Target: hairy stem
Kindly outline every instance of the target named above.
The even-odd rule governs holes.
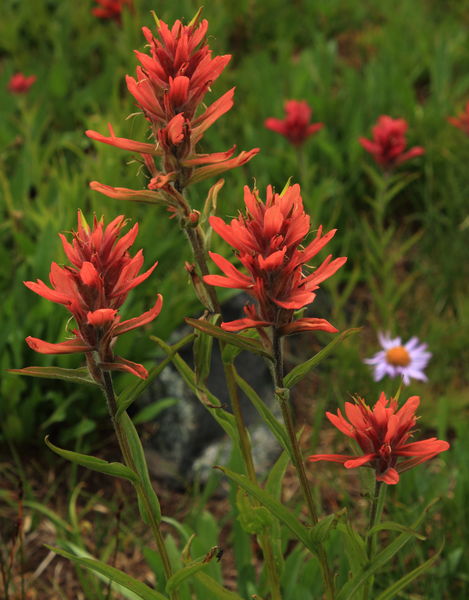
[[[222,361],[227,388],[240,442],[241,450],[248,478],[257,485],[257,478],[253,461],[251,444],[241,409],[238,388],[236,383],[233,363]],[[274,557],[271,541],[267,534],[261,534],[259,537],[266,565],[266,572],[269,583],[272,600],[281,600],[280,584],[278,570]],[[206,251],[203,234],[198,224],[196,227],[187,228],[186,233],[192,248],[195,261],[202,275],[209,275],[206,257]],[[203,282],[204,286],[215,313],[221,314],[221,308],[215,288]],[[221,357],[226,343],[218,339]]]
[[[387,486],[381,481],[375,481],[374,489],[372,495],[370,509],[370,515],[368,531],[366,541],[366,552],[369,563],[372,561],[377,549],[377,532],[370,533],[373,527],[380,523],[382,515],[387,488]],[[371,576],[365,584],[364,589],[363,600],[373,599],[372,595],[374,582],[374,576]]]
[[[311,522],[314,526],[319,521],[315,503],[313,498],[310,484],[307,478],[303,459],[296,435],[291,408],[287,393],[283,384],[283,356],[281,340],[278,330],[274,327],[273,332],[274,374],[275,392],[276,396],[279,401],[285,426],[289,437],[291,450],[291,459],[297,472],[305,502],[308,509]],[[318,548],[318,556],[321,566],[328,600],[333,600],[335,596],[333,578],[325,551],[321,543]]]
[[[134,461],[130,445],[124,430],[121,425],[120,418],[116,418],[117,408],[117,404],[111,374],[106,371],[101,371],[102,388],[106,399],[111,419],[122,454],[126,465],[139,476],[139,481],[136,485],[139,497],[142,499],[152,532],[154,538],[161,558],[166,579],[170,578],[172,574],[172,569],[162,534],[159,526],[158,517],[152,510],[152,504],[146,492],[145,487],[142,482]],[[178,600],[178,595],[176,591],[171,594],[172,600]]]

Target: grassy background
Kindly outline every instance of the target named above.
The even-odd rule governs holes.
[[[302,184],[303,197],[314,226],[339,227],[330,252],[349,256],[349,262],[325,287],[323,303],[337,327],[364,326],[363,334],[349,339],[314,382],[314,394],[321,406],[333,407],[355,392],[373,401],[382,387],[392,392],[394,383],[375,384],[361,360],[376,351],[377,316],[367,268],[373,251],[362,224],[371,218],[366,198],[374,193],[366,167],[373,163],[356,140],[367,135],[380,113],[409,121],[408,143],[425,147],[426,154],[401,168],[417,176],[390,204],[386,223],[396,228],[390,250],[399,249],[412,234],[421,233],[417,243],[397,262],[394,276],[399,284],[414,278],[393,316],[394,332],[406,340],[414,334],[428,342],[433,355],[426,384],[414,384],[404,392],[421,394],[424,428],[452,442],[452,450],[431,466],[407,474],[391,495],[393,510],[407,523],[420,506],[436,493],[441,495],[435,532],[430,524],[421,555],[410,551],[395,568],[399,573],[411,568],[436,548],[444,531],[446,542],[443,558],[426,584],[403,598],[466,598],[469,576],[461,555],[469,533],[467,511],[469,476],[467,472],[469,389],[467,376],[469,303],[467,284],[469,138],[446,122],[446,116],[457,114],[469,98],[468,2],[427,0],[355,1],[214,0],[203,10],[210,23],[210,43],[216,54],[233,53],[233,59],[214,87],[213,99],[236,84],[235,107],[208,132],[202,146],[205,151],[222,151],[237,142],[239,149],[261,148],[261,153],[245,167],[228,173],[219,201],[219,215],[234,215],[242,203],[242,186],[256,181],[261,191],[269,182],[281,189],[288,176]],[[145,139],[145,121],[139,116],[124,120],[135,108],[123,78],[135,68],[134,48],[144,48],[140,25],[152,26],[151,8],[167,23],[177,18],[189,19],[199,6],[194,2],[163,3],[135,0],[135,13],[125,13],[122,27],[93,18],[90,2],[4,0],[0,32],[0,108],[3,123],[0,132],[0,321],[0,369],[36,364],[78,366],[79,357],[46,357],[31,352],[23,342],[27,334],[54,341],[62,340],[69,315],[25,289],[21,281],[47,277],[51,260],[63,260],[57,233],[75,227],[77,209],[111,218],[121,212],[140,223],[139,245],[145,249],[146,264],[160,260],[155,275],[128,299],[126,315],[140,314],[158,291],[165,296],[165,310],[152,327],[152,333],[166,338],[186,315],[197,311],[182,264],[189,257],[179,233],[164,211],[112,201],[88,190],[88,182],[95,179],[107,184],[137,188],[144,184],[137,165],[126,152],[92,142],[82,133],[89,128],[105,133],[109,121],[119,136]],[[42,447],[42,435],[51,431],[61,444],[95,445],[106,409],[89,391],[3,375],[0,384],[0,414],[2,447]],[[324,129],[306,144],[300,158],[286,140],[263,127],[265,117],[282,117],[284,99],[306,99],[314,109],[313,120],[325,123]],[[151,366],[156,351],[143,331],[119,340],[119,353]],[[39,78],[28,94],[20,98],[5,91],[9,79],[16,70]],[[191,190],[192,205],[201,207],[209,181]],[[321,466],[318,473],[334,486],[337,466]],[[321,412],[316,410],[313,442],[320,441]],[[301,343],[304,353],[318,348],[317,342],[305,337]],[[336,490],[342,501],[354,501],[344,491]],[[311,583],[303,568],[305,591]],[[310,406],[311,399],[303,396],[297,400]],[[130,380],[120,376],[119,386]]]

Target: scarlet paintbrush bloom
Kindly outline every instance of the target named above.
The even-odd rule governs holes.
[[[116,137],[110,125],[110,136],[104,136],[94,131],[87,131],[86,135],[92,139],[124,149],[145,154],[144,160],[151,177],[150,189],[155,190],[154,177],[174,174],[171,186],[168,180],[157,188],[171,192],[174,186],[179,191],[188,185],[246,163],[257,153],[258,149],[240,153],[237,157],[233,157],[236,146],[225,152],[210,154],[197,154],[196,145],[202,138],[204,133],[217,119],[230,110],[233,105],[234,87],[206,108],[202,102],[214,81],[218,78],[230,60],[230,55],[212,57],[212,53],[206,41],[208,23],[205,19],[198,23],[199,13],[187,26],[177,20],[171,28],[163,21],[156,19],[157,29],[155,36],[146,26],[142,29],[150,49],[150,54],[134,51],[141,64],[136,68],[136,77],[126,76],[127,88],[151,126],[151,144]],[[109,188],[93,181],[91,187],[105,194]],[[162,165],[161,170],[148,166],[159,155]],[[202,168],[195,168],[201,165],[208,165]]]
[[[389,170],[406,161],[417,156],[424,154],[425,150],[421,147],[417,146],[405,151],[407,143],[405,135],[408,128],[407,122],[403,119],[394,119],[386,115],[379,116],[378,122],[372,129],[373,137],[372,141],[362,137],[358,140],[368,153],[370,153],[378,164],[386,170]]]
[[[346,420],[339,409],[337,415],[327,412],[326,415],[331,423],[343,433],[357,442],[364,454],[358,457],[352,455],[322,454],[309,456],[309,460],[314,462],[323,460],[342,463],[349,469],[369,464],[376,471],[376,480],[391,484],[398,483],[400,473],[430,459],[449,448],[448,442],[432,438],[412,443],[407,441],[412,437],[417,420],[416,413],[420,400],[417,396],[411,396],[399,410],[396,399],[388,399],[383,392],[372,410],[363,399],[357,399],[354,404],[346,401],[345,406]]]
[[[298,146],[302,145],[309,137],[317,132],[323,127],[323,123],[310,123],[312,114],[312,110],[306,101],[289,100],[285,102],[284,108],[286,115],[285,119],[281,120],[276,118],[267,118],[265,121],[265,127],[286,137],[293,145]]]
[[[310,229],[310,218],[304,211],[299,184],[288,187],[282,194],[274,193],[272,187],[268,185],[265,205],[261,200],[257,190],[244,189],[245,215],[240,215],[228,225],[219,217],[212,216],[209,221],[213,229],[234,248],[240,261],[247,271],[245,275],[220,255],[210,251],[210,256],[225,275],[208,275],[204,277],[205,282],[217,286],[244,290],[257,301],[257,306],[247,305],[244,309],[247,318],[221,324],[225,330],[234,331],[256,327],[274,326],[283,335],[299,331],[318,330],[333,332],[338,331],[325,319],[311,318],[301,318],[294,321],[294,311],[312,303],[320,283],[335,273],[348,260],[344,257],[331,260],[331,254],[311,274],[304,274],[303,267],[334,237],[335,229],[322,236],[322,225],[318,228],[315,238],[303,248],[302,244]]]
[[[462,131],[467,135],[469,135],[469,102],[466,103],[465,110],[457,117],[448,117],[448,121],[453,125],[458,128]]]
[[[121,22],[121,18],[124,7],[132,8],[132,0],[94,0],[99,6],[92,8],[92,13],[97,17],[103,19],[110,19],[115,21],[120,24]]]
[[[68,242],[64,235],[60,234],[65,253],[72,265],[62,267],[52,262],[49,278],[52,289],[40,280],[24,282],[28,288],[47,299],[65,306],[74,317],[77,327],[72,332],[74,337],[62,343],[51,343],[32,337],[26,338],[28,345],[37,352],[48,354],[85,353],[88,360],[90,353],[96,353],[99,358],[99,365],[102,369],[126,371],[145,379],[148,374],[143,366],[113,354],[112,346],[117,336],[149,323],[157,317],[162,307],[162,298],[159,294],[154,307],[137,317],[122,322],[118,313],[130,290],[144,281],[153,271],[157,263],[142,274],[138,274],[143,264],[143,254],[140,249],[132,258],[128,251],[134,242],[138,231],[138,224],[120,238],[120,233],[126,222],[124,216],[119,216],[105,227],[102,219],[98,221],[95,216],[92,229],[78,212],[78,229],[73,234],[72,243]]]
[[[35,75],[27,76],[20,72],[13,75],[10,79],[8,85],[8,89],[11,93],[16,94],[23,94],[28,92],[31,86],[35,83],[36,79],[37,79]]]

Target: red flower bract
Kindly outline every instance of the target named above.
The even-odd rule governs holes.
[[[337,415],[327,412],[326,414],[331,423],[347,436],[356,440],[364,454],[360,456],[328,454],[311,455],[308,459],[313,462],[324,460],[343,463],[346,468],[355,468],[369,463],[376,472],[376,480],[395,485],[399,480],[399,473],[430,459],[449,448],[449,443],[433,437],[422,441],[408,442],[417,420],[415,413],[421,400],[416,396],[411,396],[399,410],[396,399],[388,399],[383,392],[372,410],[361,398],[354,403],[345,402],[346,420],[339,409]]]
[[[13,75],[10,79],[8,85],[8,89],[11,93],[16,94],[23,94],[28,92],[31,86],[35,83],[36,79],[37,79],[35,75],[27,76],[20,72]]]
[[[260,200],[258,192],[245,187],[244,198],[246,213],[226,224],[221,218],[212,216],[209,221],[213,229],[236,250],[239,259],[248,272],[248,276],[241,272],[226,259],[218,254],[211,252],[210,256],[225,275],[206,275],[203,280],[212,285],[231,288],[243,289],[257,300],[257,307],[249,304],[244,308],[247,318],[221,324],[225,330],[232,331],[255,327],[274,326],[283,335],[297,331],[318,330],[333,332],[338,331],[324,319],[304,318],[293,321],[293,312],[310,304],[314,299],[320,283],[335,273],[346,261],[345,257],[332,260],[331,254],[311,273],[305,276],[303,268],[329,241],[335,234],[335,229],[322,236],[322,226],[318,229],[315,238],[304,248],[299,247],[310,230],[310,217],[304,212],[299,184],[287,188],[282,194],[275,194],[271,186],[267,187],[267,198],[265,204]]]
[[[306,101],[301,101],[292,100],[286,101],[284,107],[286,115],[284,121],[273,117],[265,119],[265,127],[286,137],[293,145],[298,146],[303,144],[309,137],[317,132],[323,127],[323,123],[310,123],[312,110]]]
[[[458,128],[462,131],[467,135],[469,135],[469,102],[467,102],[464,111],[457,117],[448,117],[448,121],[453,125]]]
[[[89,227],[79,211],[78,216],[78,228],[71,243],[61,234],[62,245],[71,265],[62,267],[52,262],[49,278],[52,289],[40,280],[24,282],[28,288],[47,299],[65,306],[72,313],[78,328],[73,330],[74,337],[62,343],[53,344],[30,336],[26,340],[31,348],[40,353],[55,354],[82,352],[88,353],[95,352],[99,356],[100,366],[105,369],[127,371],[145,379],[148,373],[143,366],[114,355],[112,349],[113,342],[117,336],[150,322],[158,316],[162,305],[162,298],[159,294],[153,308],[137,317],[121,322],[118,310],[124,302],[130,290],[140,284],[152,273],[157,263],[143,273],[139,274],[143,263],[143,254],[140,249],[132,258],[128,251],[134,242],[138,231],[138,224],[121,237],[120,234],[126,219],[120,215],[105,227],[103,220],[94,219],[93,228]]]
[[[199,22],[199,12],[187,26],[177,20],[171,28],[163,21],[156,19],[157,29],[155,36],[146,26],[142,30],[150,48],[150,54],[134,51],[141,64],[136,68],[136,77],[126,76],[128,89],[151,126],[152,143],[144,143],[115,136],[110,125],[110,137],[88,129],[85,134],[92,139],[124,149],[145,154],[144,161],[153,179],[156,175],[177,173],[177,187],[179,191],[185,186],[244,164],[257,153],[259,149],[243,152],[233,158],[236,146],[224,153],[198,154],[196,148],[204,133],[215,121],[233,107],[234,88],[229,90],[207,107],[203,103],[205,96],[213,83],[221,74],[231,58],[227,55],[213,57],[206,40],[208,25],[207,19]],[[162,156],[162,167],[161,172],[148,164],[157,156]],[[100,188],[101,193],[106,193],[105,188]],[[204,168],[195,168],[205,164]],[[155,189],[152,183],[150,189]]]
[[[379,116],[378,122],[372,129],[373,137],[372,141],[362,137],[358,140],[368,153],[370,153],[378,164],[387,170],[391,169],[405,161],[420,155],[424,154],[425,150],[421,147],[414,147],[406,151],[405,150],[407,143],[405,135],[409,124],[403,119],[394,119],[386,115]]]

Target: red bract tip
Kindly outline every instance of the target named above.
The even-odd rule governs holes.
[[[462,131],[467,135],[469,135],[469,102],[466,103],[465,110],[457,117],[448,117],[448,121],[453,125],[458,128]]]
[[[62,267],[52,262],[49,279],[52,289],[40,280],[24,283],[29,289],[51,301],[62,304],[72,313],[78,328],[73,330],[74,338],[58,344],[53,344],[30,337],[26,340],[29,346],[38,352],[55,354],[60,353],[96,352],[104,368],[130,371],[141,377],[145,370],[140,366],[120,358],[115,360],[112,350],[113,341],[120,335],[150,322],[158,316],[163,301],[159,294],[154,307],[138,317],[121,322],[118,312],[129,292],[147,278],[156,267],[156,263],[144,273],[139,274],[143,264],[143,254],[141,250],[132,258],[129,253],[138,231],[138,226],[134,225],[125,235],[120,235],[126,219],[121,215],[105,226],[103,220],[94,219],[93,226],[89,226],[79,211],[77,231],[72,233],[71,243],[61,234],[62,245],[72,265]]]
[[[124,7],[131,9],[133,9],[132,0],[94,0],[98,6],[92,8],[92,12],[97,18],[104,19],[113,20],[120,24]]]
[[[209,253],[212,259],[225,275],[208,275],[204,277],[205,282],[217,286],[244,290],[257,301],[257,306],[247,305],[244,309],[247,318],[221,324],[226,330],[235,331],[255,327],[274,326],[283,335],[299,331],[320,330],[332,332],[337,330],[324,319],[304,318],[294,321],[294,311],[304,307],[313,302],[316,290],[321,282],[334,274],[346,261],[345,256],[331,261],[331,255],[310,274],[303,273],[303,267],[327,244],[334,234],[335,230],[323,235],[321,226],[314,239],[303,248],[302,244],[310,229],[310,218],[304,211],[299,184],[287,188],[282,194],[276,194],[271,187],[267,187],[267,198],[264,204],[260,199],[257,190],[245,189],[246,214],[234,219],[228,224],[218,217],[210,216],[210,223],[213,229],[236,250],[238,257],[248,274],[240,271],[225,258],[215,253]]]
[[[369,464],[376,471],[376,480],[389,484],[398,484],[400,473],[430,459],[449,448],[448,442],[432,438],[415,442],[407,442],[412,436],[417,419],[416,412],[420,401],[417,396],[410,397],[399,410],[396,399],[388,399],[383,392],[372,410],[361,398],[354,403],[345,402],[346,419],[339,409],[337,415],[327,412],[326,415],[331,423],[345,435],[355,440],[363,452],[362,456],[328,454],[311,455],[308,460],[315,462],[323,460],[342,463],[347,468],[353,468]]]

